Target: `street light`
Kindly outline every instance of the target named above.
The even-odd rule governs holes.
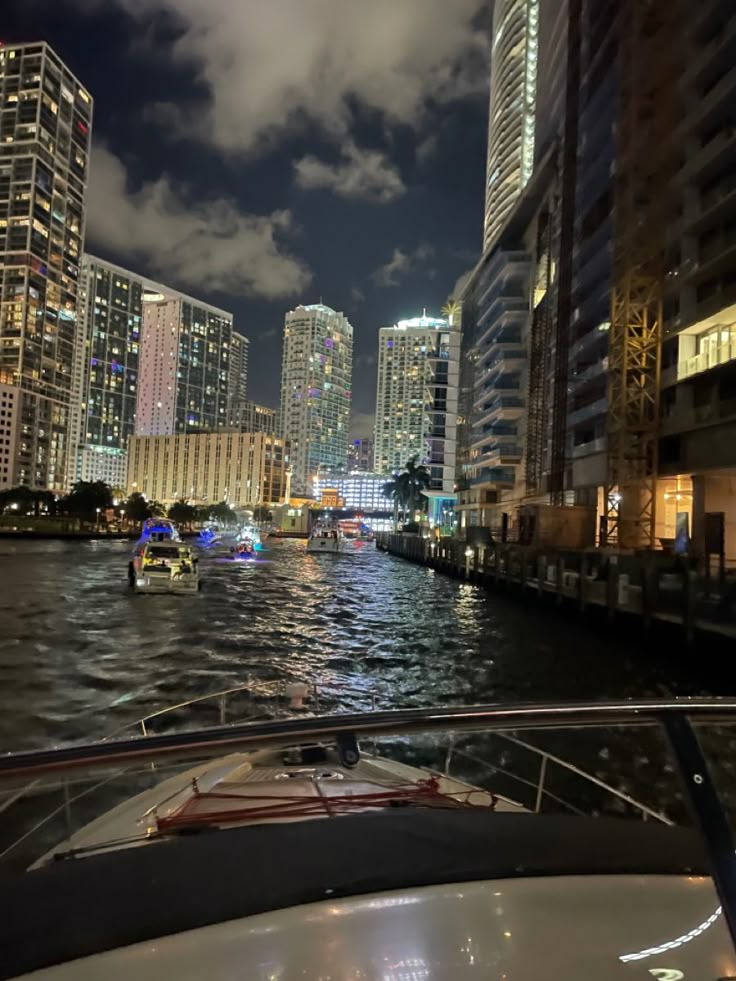
[[[120,512],[120,524],[121,530],[124,530],[125,524],[125,509],[121,509]]]
[[[99,524],[101,508],[97,506],[96,511],[96,532],[99,532]]]

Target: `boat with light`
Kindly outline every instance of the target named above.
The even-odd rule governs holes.
[[[253,522],[248,522],[241,526],[238,533],[237,544],[243,542],[247,542],[251,544],[253,550],[258,551],[264,548],[259,530]]]
[[[344,537],[338,525],[318,523],[313,529],[307,542],[307,551],[312,553],[337,554],[343,550],[344,544]]]
[[[192,547],[184,543],[170,540],[147,542],[136,556],[134,570],[130,576],[130,585],[138,593],[189,593],[199,591],[201,584],[198,563],[198,559]]]
[[[733,845],[723,799],[716,742],[736,720],[736,702],[706,699],[535,706],[490,706],[317,714],[310,687],[291,682],[275,718],[253,721],[251,709],[273,709],[266,696],[243,686],[213,695],[217,725],[182,731],[188,710],[203,710],[203,697],[137,721],[138,737],[123,732],[100,742],[0,757],[4,895],[0,921],[0,978],[68,979],[253,978],[359,978],[374,981],[493,979],[564,981],[725,981],[736,975]],[[628,768],[628,786],[639,768],[645,800],[621,785],[617,764]],[[245,718],[228,711],[247,691]],[[610,783],[601,771],[602,759],[613,765]]]

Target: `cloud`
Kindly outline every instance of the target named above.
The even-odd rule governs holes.
[[[362,304],[365,300],[365,295],[363,291],[357,286],[353,286],[351,289],[350,294],[352,302],[357,305]]]
[[[158,116],[227,152],[260,152],[272,146],[285,132],[314,125],[330,136],[344,139],[354,121],[356,109],[376,112],[386,121],[421,128],[432,105],[487,92],[487,31],[478,16],[488,8],[485,0],[253,0],[114,0],[140,22],[141,32],[161,13],[169,15],[177,29],[167,47],[154,49],[157,61],[168,58],[189,72],[205,102],[192,111],[183,101],[173,108],[155,107]]]
[[[376,285],[383,288],[389,288],[398,286],[401,280],[411,273],[416,271],[425,261],[434,255],[434,249],[428,243],[423,243],[411,252],[405,252],[398,248],[395,248],[391,258],[388,262],[381,266],[372,274],[372,278]],[[428,273],[434,273],[430,269]]]
[[[439,139],[435,133],[430,133],[417,144],[415,155],[417,163],[421,165],[427,164],[437,154],[439,147]]]
[[[129,189],[129,179],[123,162],[105,147],[97,145],[93,150],[87,201],[88,210],[87,235],[94,248],[108,250],[136,261],[146,275],[161,278],[174,285],[204,288],[208,291],[275,299],[296,294],[310,283],[311,275],[302,261],[285,251],[280,243],[290,231],[292,221],[289,211],[278,211],[262,216],[242,212],[234,202],[225,198],[189,201],[187,188],[174,184],[166,174],[133,190]]]
[[[337,163],[330,164],[312,155],[307,155],[294,163],[294,171],[297,185],[304,189],[329,189],[343,198],[362,198],[388,204],[406,192],[406,188],[397,167],[391,163],[385,155],[379,151],[359,149],[351,140],[341,148],[342,159]]]

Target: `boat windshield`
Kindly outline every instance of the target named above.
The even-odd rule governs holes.
[[[168,558],[170,559],[179,558],[182,554],[187,555],[187,551],[179,546],[161,545],[153,545],[148,547],[146,554],[151,557],[158,558]]]

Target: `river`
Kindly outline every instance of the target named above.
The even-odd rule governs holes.
[[[203,590],[195,596],[136,596],[127,587],[126,572],[131,550],[130,542],[1,541],[0,551],[0,750],[7,751],[102,736],[161,707],[253,680],[286,678],[317,681],[328,690],[352,689],[372,694],[380,707],[482,702],[726,693],[727,679],[719,679],[697,658],[688,663],[620,641],[600,629],[550,615],[531,601],[526,606],[376,551],[373,546],[353,547],[343,556],[310,556],[301,541],[276,542],[254,562],[234,562],[222,554],[205,552],[202,557]]]

